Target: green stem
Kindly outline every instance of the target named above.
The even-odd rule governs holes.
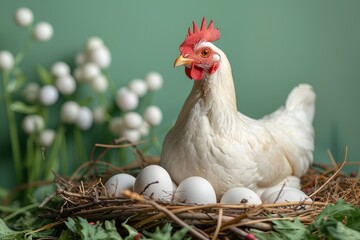
[[[15,115],[13,111],[11,109],[11,105],[12,101],[10,93],[7,90],[8,83],[9,79],[9,74],[8,70],[3,72],[3,77],[2,81],[3,85],[3,93],[5,104],[6,112],[8,123],[9,128],[10,140],[12,148],[12,153],[15,170],[16,180],[17,178],[17,184],[22,183],[23,179],[23,175],[22,172],[23,168],[21,160],[20,146],[18,132],[15,119]]]
[[[105,76],[108,80],[109,84],[109,87],[114,98],[116,95],[116,88],[113,82],[107,69],[104,69],[103,72]]]
[[[81,164],[87,160],[86,155],[83,138],[81,132],[78,128],[75,127],[73,131],[74,137],[74,150],[76,154],[76,158],[75,160],[76,166],[75,165],[76,169]]]
[[[44,179],[46,180],[50,180],[52,177],[53,176],[51,170],[59,170],[53,168],[58,165],[57,164],[58,158],[62,144],[66,144],[66,142],[64,140],[64,127],[65,126],[61,125],[58,130],[54,141],[51,147],[50,153],[48,158],[44,160],[46,160],[46,161],[44,165]]]

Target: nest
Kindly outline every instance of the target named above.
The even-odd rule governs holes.
[[[341,165],[337,165],[330,154],[333,166],[314,164],[301,179],[302,189],[313,201],[312,203],[298,202],[263,204],[259,206],[249,206],[245,204],[230,205],[222,204],[194,205],[155,201],[130,191],[123,192],[126,197],[110,197],[104,186],[105,180],[116,173],[125,172],[135,174],[144,166],[158,163],[158,157],[144,157],[140,151],[135,146],[130,144],[138,159],[128,166],[120,168],[99,160],[112,148],[119,147],[118,145],[96,145],[106,148],[97,159],[89,161],[79,168],[69,179],[56,175],[55,180],[57,187],[57,194],[63,201],[61,208],[56,210],[47,216],[56,219],[61,223],[68,217],[82,217],[92,221],[99,221],[109,219],[115,219],[120,223],[125,222],[139,231],[170,223],[175,227],[189,227],[189,234],[196,238],[203,239],[232,238],[249,238],[249,229],[257,229],[263,231],[268,231],[272,229],[272,220],[291,220],[297,218],[304,224],[310,224],[327,204],[331,204],[341,199],[360,208],[360,185],[359,176],[348,177],[340,171],[346,163],[347,153],[346,148],[344,160]]]

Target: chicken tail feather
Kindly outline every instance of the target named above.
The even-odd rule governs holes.
[[[289,111],[296,111],[298,110],[304,112],[306,120],[311,123],[313,121],[315,112],[315,102],[316,96],[312,88],[309,84],[300,84],[291,91],[286,101],[286,109]]]

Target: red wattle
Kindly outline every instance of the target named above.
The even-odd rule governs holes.
[[[185,68],[185,72],[188,77],[194,80],[201,80],[203,77],[205,72],[204,71],[202,68],[196,67],[194,63],[193,63],[190,68],[186,67]]]

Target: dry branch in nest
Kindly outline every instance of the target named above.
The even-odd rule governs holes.
[[[99,160],[110,148],[123,147],[125,145],[102,145],[105,149],[96,160],[91,159],[81,167],[68,179],[56,175],[55,180],[57,187],[57,194],[63,201],[62,207],[46,215],[60,222],[68,217],[82,217],[92,221],[111,219],[115,219],[120,222],[126,222],[139,231],[163,225],[169,222],[175,227],[187,227],[192,236],[201,239],[229,238],[231,236],[251,239],[254,235],[249,234],[249,229],[257,229],[263,231],[272,230],[272,220],[292,220],[297,217],[303,224],[310,224],[327,204],[331,204],[341,199],[360,208],[360,188],[359,177],[347,177],[340,171],[347,162],[347,147],[345,151],[345,155],[342,164],[330,166],[315,163],[302,179],[302,190],[312,198],[312,203],[299,202],[285,203],[263,204],[259,206],[249,206],[245,204],[231,205],[220,204],[194,205],[155,201],[130,191],[122,193],[127,197],[112,197],[108,195],[103,183],[106,178],[113,174],[115,169],[117,173],[138,169],[150,164],[158,163],[158,158],[148,158],[142,155],[135,145],[127,144],[134,149],[136,160],[129,166],[120,168]]]

